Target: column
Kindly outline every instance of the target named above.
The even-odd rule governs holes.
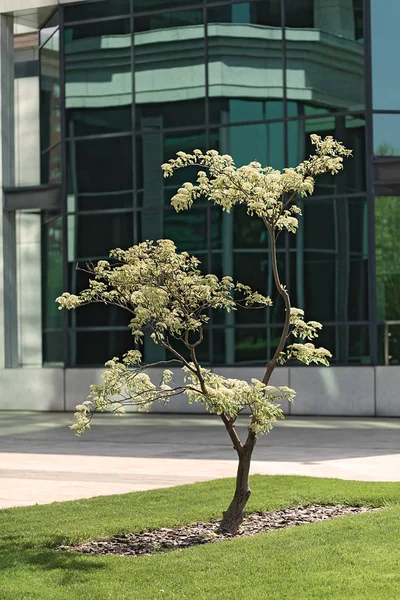
[[[18,367],[18,342],[16,256],[16,235],[15,212],[4,211],[4,194],[3,189],[14,185],[15,170],[14,163],[14,77],[13,16],[0,15],[0,179],[1,206],[0,211],[0,368],[7,368]]]

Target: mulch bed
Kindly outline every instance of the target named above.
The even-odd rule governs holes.
[[[337,517],[362,513],[379,510],[379,508],[360,507],[340,505],[331,506],[309,505],[269,512],[259,512],[251,514],[244,519],[239,532],[235,536],[218,531],[219,521],[208,522],[201,522],[178,528],[163,528],[147,532],[123,535],[104,541],[94,541],[75,546],[60,546],[58,550],[71,551],[94,555],[114,555],[135,557],[140,556],[146,556],[159,552],[181,549],[203,544],[248,536],[309,523],[318,522]]]

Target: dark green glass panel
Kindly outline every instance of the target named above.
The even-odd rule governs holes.
[[[63,330],[59,329],[61,330],[55,331],[43,331],[43,361],[44,365],[50,365],[56,363],[60,364],[64,362],[64,339]]]
[[[193,209],[187,212],[177,213],[171,210],[165,211],[164,218],[164,236],[174,241],[179,251],[186,251],[190,253],[194,253],[198,250],[207,250],[207,210],[197,210]]]
[[[249,248],[259,249],[263,248],[267,251],[269,244],[269,234],[261,219],[255,216],[248,216],[245,206],[236,206],[233,211],[234,217],[234,245],[235,249],[245,249]]]
[[[74,332],[70,332],[70,367],[102,367],[111,358],[115,356],[120,357],[129,350],[135,348],[133,338],[128,327],[126,331],[116,330]]]
[[[42,263],[41,267],[42,279],[42,326],[44,331],[43,338],[43,363],[54,363],[63,362],[63,335],[62,331],[63,321],[63,314],[58,309],[55,299],[63,293],[63,263],[62,240],[62,217],[58,214],[45,211],[42,215]],[[48,329],[55,330],[50,332]]]
[[[285,23],[286,27],[303,28],[313,28],[314,24],[314,0],[285,0]]]
[[[145,15],[135,17],[134,22],[134,28],[135,34],[141,32],[194,26],[203,25],[203,12],[201,8],[195,9],[180,11],[174,11],[163,13],[149,13]]]
[[[205,98],[199,98],[201,99],[177,101],[162,103],[153,103],[137,104],[136,109],[137,129],[141,131],[151,131],[155,129],[169,129],[185,127],[205,127]]]
[[[164,179],[161,168],[161,164],[176,156],[177,151],[191,152],[196,148],[206,151],[206,138],[205,133],[178,132],[165,134],[156,131],[137,137],[137,165],[138,205],[147,208],[162,208],[164,204],[169,205],[172,197],[186,180],[195,183],[199,167],[191,167],[179,170],[170,178]]]
[[[123,248],[129,248],[133,243],[133,226],[135,217],[133,213],[101,214],[95,214],[89,215],[68,215],[69,257],[70,261],[102,258],[109,255],[110,250],[118,247]]]
[[[265,123],[267,124],[242,125],[228,127],[220,129],[220,153],[229,153],[234,159],[236,166],[241,166],[252,161],[256,161],[260,162],[262,166],[271,166],[276,169],[282,169],[284,165],[284,136],[283,123]]]
[[[268,2],[261,1],[257,2],[246,2],[214,6],[210,5],[207,9],[207,17],[208,23],[224,23],[253,24],[274,27],[280,27],[281,23],[281,11],[280,0],[272,0]]]
[[[103,1],[89,2],[81,2],[64,7],[64,18],[65,22],[90,20],[91,19],[97,19],[126,15],[130,13],[130,8],[131,0],[101,0]]]
[[[143,13],[149,11],[169,8],[170,9],[177,7],[191,8],[192,7],[200,9],[202,6],[202,0],[169,0],[167,8],[165,0],[133,0],[133,9],[136,14],[136,12]]]
[[[366,188],[365,173],[365,121],[359,117],[347,116],[321,116],[320,118],[289,121],[287,125],[288,131],[288,160],[289,166],[294,167],[300,162],[306,159],[315,152],[315,147],[311,144],[310,135],[316,133],[322,137],[331,136],[344,143],[346,147],[352,149],[353,156],[344,160],[344,169],[337,175],[326,174],[317,176],[314,195],[329,195],[364,192]]]
[[[131,129],[131,106],[123,106],[121,107],[112,107],[84,109],[69,109],[67,112],[68,121],[67,126],[68,137],[72,137],[100,135],[130,131]]]
[[[244,99],[214,98],[210,98],[209,105],[210,122],[214,124],[225,124],[278,119],[283,119],[283,103],[279,100]]]
[[[69,312],[68,314],[70,327],[111,327],[128,326],[131,316],[128,312],[121,308],[98,303],[80,307],[79,310]],[[75,262],[69,263],[68,268],[69,291],[74,294],[78,294],[84,290],[89,288],[89,282],[92,277],[84,270],[89,259],[79,261],[77,269]]]
[[[254,309],[240,308],[235,313],[235,323],[282,323],[284,318],[283,303],[275,288],[268,250],[264,253],[254,252],[235,252],[233,256],[233,264],[234,268],[233,272],[234,280],[250,286],[254,290],[264,295],[270,295],[274,306],[260,309]],[[285,279],[284,274],[284,256],[281,251],[278,255],[278,268],[281,274],[282,283]]]
[[[329,362],[333,365],[370,365],[369,330],[368,325],[338,325],[334,326],[326,326],[321,330],[317,339],[313,341],[316,346],[321,346],[327,348],[333,355]]]
[[[368,320],[368,260],[367,237],[367,207],[365,198],[344,199],[330,200],[310,199],[298,202],[303,211],[303,216],[299,220],[299,228],[296,235],[290,235],[291,249],[291,289],[293,304],[306,310],[306,318],[321,321],[347,321]]]
[[[255,329],[235,328],[235,363],[255,363],[263,361],[265,362],[268,358],[268,352],[267,333],[265,327],[253,328]]]
[[[375,198],[375,232],[376,266],[377,304],[378,320],[396,320],[400,319],[400,261],[399,242],[400,220],[400,197],[394,196],[379,196]]]
[[[56,297],[62,294],[63,290],[63,282],[62,241],[63,237],[62,232],[62,219],[60,215],[45,211],[42,215],[42,267],[43,301],[43,329],[54,329],[62,326],[62,314],[55,302]]]
[[[132,141],[131,136],[82,140],[69,142],[67,146],[68,193],[77,197],[81,193],[104,193],[112,197],[113,192],[126,193],[133,191],[132,174]],[[77,209],[69,207],[69,211]],[[97,208],[93,202],[93,208]]]

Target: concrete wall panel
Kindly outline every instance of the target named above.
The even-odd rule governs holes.
[[[290,379],[291,385],[297,392],[295,403],[291,408],[291,414],[296,415],[354,416],[374,416],[374,367],[299,367],[290,369]]]
[[[25,410],[48,411],[64,411],[64,373],[62,369],[32,368],[26,368],[24,369],[0,369],[0,410]]]
[[[380,367],[376,367],[376,415],[383,417],[400,417],[400,367],[392,366],[387,367],[384,366]]]

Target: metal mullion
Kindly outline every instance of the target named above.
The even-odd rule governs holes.
[[[65,27],[72,27],[85,25],[89,24],[106,22],[127,19],[131,15],[128,13],[119,15],[106,17],[95,18],[84,20],[65,22]]]
[[[60,73],[60,99],[61,121],[61,137],[60,141],[61,145],[61,202],[62,234],[63,238],[62,243],[63,283],[64,290],[69,289],[68,274],[68,242],[67,191],[67,184],[66,143],[66,111],[65,88],[65,50],[64,27],[64,7],[60,5],[59,12],[60,50],[60,59],[59,63]],[[64,311],[63,316],[63,354],[64,368],[69,367],[69,330],[68,332],[69,318],[68,311]],[[64,391],[64,410],[66,400]]]
[[[200,10],[204,8],[205,0],[199,0],[199,4],[187,7],[183,6],[185,5],[165,8],[159,8],[149,11],[150,10],[133,13],[135,18],[137,17],[157,15],[161,14],[179,12],[186,12],[194,10]]]
[[[366,176],[367,198],[368,228],[368,250],[369,300],[368,304],[370,325],[369,328],[371,364],[376,365],[378,361],[378,342],[377,317],[376,271],[375,242],[375,218],[373,184],[372,160],[373,154],[372,91],[372,68],[371,37],[370,0],[364,0],[363,5],[364,15],[365,60],[364,65],[366,120],[366,134],[365,138],[366,144]]]
[[[134,213],[133,228],[133,244],[139,244],[139,234],[137,214],[138,203],[137,200],[137,174],[136,170],[137,166],[136,137],[136,109],[135,64],[135,52],[134,41],[135,37],[134,18],[133,14],[134,10],[133,5],[133,0],[130,0],[130,22],[131,44],[131,71],[132,75],[131,88],[132,95],[131,110],[131,130],[132,138],[131,142],[132,154],[132,168],[133,202]]]
[[[104,134],[93,134],[82,136],[67,136],[65,141],[83,141],[97,139],[106,139],[120,137],[127,137],[132,135],[132,131],[126,130],[122,132],[115,132]]]
[[[45,45],[49,42],[60,29],[60,26],[58,25],[53,32],[46,40],[46,41],[39,45],[38,48],[39,52],[43,49]],[[40,39],[40,31],[43,31],[41,30],[46,29],[46,26],[44,26],[39,29],[39,41]]]

